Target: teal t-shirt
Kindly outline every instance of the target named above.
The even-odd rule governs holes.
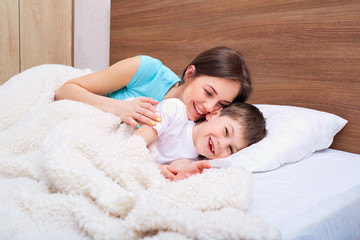
[[[177,82],[181,79],[173,72],[168,68],[162,64],[160,60],[147,56],[141,56],[141,61],[139,67],[137,71],[127,86],[114,92],[108,94],[107,96],[114,99],[124,100],[130,97],[136,98],[141,96],[146,97],[150,97],[158,101],[161,101],[170,88]]]

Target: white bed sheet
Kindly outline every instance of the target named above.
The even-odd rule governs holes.
[[[250,208],[250,212],[258,216],[273,226],[279,229],[282,235],[282,239],[310,240],[317,239],[360,239],[360,155],[331,149],[327,149],[322,151],[316,152],[309,157],[297,163],[286,165],[276,170],[268,172],[254,174],[254,184],[252,204]]]

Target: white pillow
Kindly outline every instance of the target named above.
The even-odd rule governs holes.
[[[268,134],[263,140],[244,149],[226,158],[222,159],[211,160],[210,163],[213,168],[228,166],[234,166],[241,167],[253,172],[269,171],[278,168],[286,163],[293,163],[301,160],[312,154],[313,152],[327,148],[332,144],[334,136],[344,127],[348,121],[336,115],[321,111],[298,107],[277,105],[255,105],[262,111],[267,123]]]

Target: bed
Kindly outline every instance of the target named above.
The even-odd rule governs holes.
[[[358,239],[360,222],[359,216],[360,212],[360,191],[358,170],[360,166],[359,161],[359,155],[332,149],[327,149],[317,152],[300,162],[283,167],[274,171],[254,175],[255,181],[252,204],[249,210],[279,229],[282,234],[282,239]]]
[[[68,66],[50,64],[37,66],[14,76],[0,87],[0,239],[360,239],[360,233],[360,125],[356,123],[360,118],[360,67],[360,18],[358,1],[179,1],[111,1],[111,29],[110,64],[127,57],[143,54],[158,58],[179,75],[191,59],[205,49],[220,45],[231,47],[243,52],[251,71],[254,91],[249,101],[259,107],[267,118],[269,133],[266,139],[240,153],[233,159],[223,159],[213,163],[213,169],[182,181],[172,182],[165,180],[152,162],[157,156],[153,145],[149,150],[140,138],[132,135],[133,129],[123,124],[119,118],[82,103],[65,100],[53,102],[55,89],[67,80],[92,72],[90,69],[78,69]]]
[[[340,116],[348,121],[335,136],[330,143],[315,147],[321,139],[314,140],[318,135],[315,125],[319,128],[326,124],[327,116],[322,120],[314,120],[314,125],[309,127],[309,133],[304,140],[293,135],[292,127],[304,128],[303,123],[279,127],[274,121],[270,127],[285,133],[270,137],[278,144],[263,144],[261,152],[258,148],[241,155],[243,163],[238,165],[253,170],[254,185],[250,211],[265,220],[280,231],[283,239],[360,239],[359,169],[360,151],[360,126],[358,122],[360,118],[360,41],[360,5],[358,1],[275,1],[244,1],[210,1],[172,2],[148,1],[132,3],[112,2],[111,25],[111,43],[110,62],[114,63],[120,59],[141,53],[159,58],[179,75],[196,54],[208,48],[220,45],[229,46],[243,53],[250,69],[254,87],[254,91],[249,102],[256,104],[292,106],[322,111]],[[283,115],[275,120],[285,125],[304,116],[289,116],[286,122]],[[327,129],[333,127],[327,124]],[[264,150],[267,146],[273,148]]]

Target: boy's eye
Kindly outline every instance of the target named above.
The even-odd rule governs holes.
[[[228,136],[229,133],[227,127],[225,127],[225,136]]]
[[[233,154],[233,149],[230,145],[229,148],[230,154]]]

